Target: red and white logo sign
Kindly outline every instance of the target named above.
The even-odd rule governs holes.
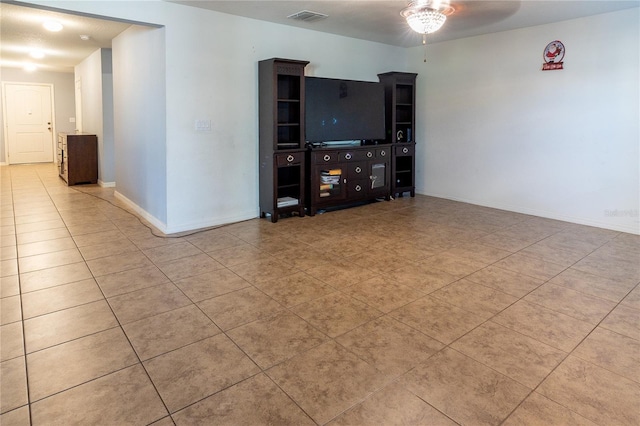
[[[563,60],[565,53],[565,48],[562,42],[557,40],[551,42],[545,47],[543,55],[545,62],[543,65],[542,70],[552,70],[563,69]]]

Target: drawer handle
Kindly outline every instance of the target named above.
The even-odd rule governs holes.
[[[361,173],[362,171],[361,167],[356,167],[355,170],[356,173]]]
[[[408,152],[409,152],[409,148],[402,148],[402,153],[405,154]]]
[[[287,162],[291,163],[294,159],[295,157],[292,155],[288,155],[286,159],[287,161]]]
[[[381,157],[382,156],[386,156],[386,150],[385,152],[384,150],[380,152]]]
[[[360,185],[356,185],[355,190],[358,192],[360,192],[362,188]]]
[[[369,152],[366,153],[368,154],[366,154],[368,158],[370,158],[374,155],[373,154],[370,150]]]
[[[352,156],[350,153],[346,153],[348,154],[345,154],[345,159],[349,160],[353,157]]]
[[[331,156],[327,154],[326,155],[325,154],[323,158],[324,160],[325,161],[329,161],[331,158]]]

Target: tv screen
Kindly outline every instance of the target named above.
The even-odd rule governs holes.
[[[305,140],[312,143],[335,141],[362,140],[385,140],[385,132],[384,87],[382,83],[350,80],[346,80],[312,77],[305,77],[306,98],[305,103]]]

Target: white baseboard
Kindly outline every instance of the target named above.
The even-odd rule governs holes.
[[[606,229],[633,234],[640,234],[640,227],[626,226],[621,226],[609,223],[597,221],[592,219],[568,216],[551,212],[525,208],[518,206],[484,203],[477,200],[471,200],[434,193],[432,193],[416,188],[416,193],[423,195],[439,198],[476,205],[530,215],[578,224]]]
[[[115,197],[123,202],[140,216],[150,223],[159,230],[165,234],[167,234],[167,228],[166,224],[156,218],[143,209],[135,203],[122,194],[115,190],[114,195]]]
[[[98,180],[98,185],[101,187],[106,187],[104,188],[111,187],[115,187],[116,185],[116,183],[114,182],[105,182],[101,180]]]
[[[6,162],[0,162],[0,166],[6,166],[9,164]]]

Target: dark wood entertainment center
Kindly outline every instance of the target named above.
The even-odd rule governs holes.
[[[396,72],[380,74],[379,79],[384,86],[385,120],[386,136],[384,140],[368,141],[356,144],[308,144],[305,140],[305,82],[304,69],[308,61],[273,58],[259,62],[259,187],[260,217],[268,217],[275,223],[281,214],[315,215],[318,210],[370,200],[383,198],[388,201],[393,196],[408,192],[415,197],[415,143],[413,139],[415,132],[415,84],[416,74]]]

